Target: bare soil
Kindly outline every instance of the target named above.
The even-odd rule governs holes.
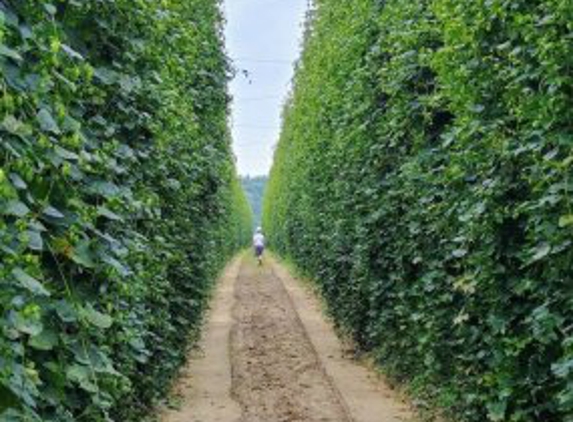
[[[320,302],[279,264],[270,257],[265,257],[264,265],[259,268],[253,258],[245,256],[232,263],[223,275],[205,331],[199,354],[193,354],[174,391],[181,401],[181,408],[165,411],[162,416],[162,422],[396,422],[414,421],[413,415],[395,393],[379,379],[374,372],[348,357],[330,325],[322,315]]]
[[[245,260],[238,278],[235,293],[237,301],[234,314],[237,323],[233,329],[231,339],[231,356],[233,372],[233,395],[240,404],[243,411],[241,422],[289,422],[350,421],[338,392],[325,372],[285,289],[283,284],[272,272],[269,266],[255,267]]]

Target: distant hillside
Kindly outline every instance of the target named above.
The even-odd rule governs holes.
[[[246,193],[246,195],[250,203],[253,210],[254,217],[254,221],[255,225],[261,225],[262,204],[262,200],[265,188],[268,178],[267,176],[259,176],[253,177],[247,176],[241,178],[241,182]]]

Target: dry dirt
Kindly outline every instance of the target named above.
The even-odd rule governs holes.
[[[234,261],[224,273],[209,316],[199,353],[193,353],[174,393],[181,399],[181,408],[163,412],[161,422],[406,422],[414,420],[406,405],[371,371],[347,357],[340,342],[323,316],[318,300],[289,274],[287,270],[268,256],[260,268],[249,255]]]

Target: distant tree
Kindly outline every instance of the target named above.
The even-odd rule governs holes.
[[[249,176],[241,177],[241,182],[245,191],[247,197],[250,203],[253,210],[254,218],[254,222],[255,226],[261,225],[262,207],[262,201],[266,185],[268,178],[267,176],[257,176],[253,177]]]

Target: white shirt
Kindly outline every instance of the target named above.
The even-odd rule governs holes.
[[[253,238],[253,245],[256,247],[264,247],[265,243],[265,239],[264,235],[260,233],[256,233]]]

